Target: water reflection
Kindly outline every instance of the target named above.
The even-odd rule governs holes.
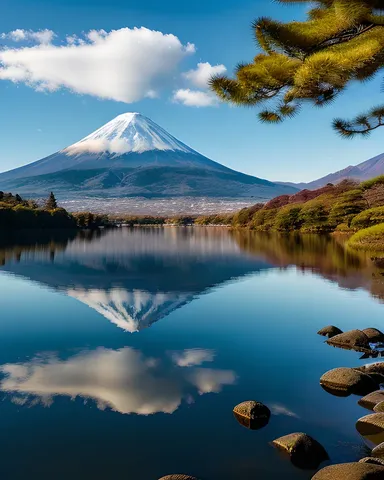
[[[101,348],[91,351],[85,351],[63,360],[52,354],[40,355],[27,362],[2,365],[0,370],[5,377],[0,384],[0,390],[12,394],[12,401],[20,405],[28,405],[40,402],[45,405],[51,405],[55,396],[67,396],[73,399],[77,397],[94,400],[100,410],[108,408],[123,414],[149,415],[161,412],[171,414],[178,409],[183,400],[191,404],[197,394],[219,393],[225,385],[234,385],[236,378],[235,371],[201,367],[204,363],[213,362],[215,355],[213,351],[200,349],[193,349],[176,352],[170,352],[161,358],[148,357],[138,350],[126,347],[119,350]]]
[[[367,289],[375,298],[384,299],[384,268],[376,264],[365,254],[348,250],[345,246],[345,237],[310,235],[283,235],[213,228],[198,228],[142,228],[81,232],[68,237],[57,234],[53,237],[30,239],[24,236],[21,241],[16,238],[5,240],[0,248],[0,262],[3,270],[29,279],[65,293],[92,308],[118,327],[128,332],[136,332],[148,327],[211,289],[231,280],[249,274],[276,267],[285,268],[294,265],[299,269],[320,275],[346,289]]]

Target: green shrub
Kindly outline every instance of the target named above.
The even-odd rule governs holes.
[[[368,251],[380,251],[384,252],[384,223],[361,230],[353,235],[348,242],[348,245],[352,247],[352,248],[361,249]]]
[[[377,207],[365,210],[353,218],[351,223],[351,227],[359,229],[366,228],[382,223],[384,223],[384,206],[380,206],[382,207]]]
[[[384,184],[384,175],[380,175],[380,176],[374,178],[361,183],[360,186],[363,190],[367,190],[371,188],[376,185],[380,184]]]
[[[272,209],[265,209],[263,208],[254,214],[250,223],[250,227],[259,230],[269,230],[273,228],[275,219],[279,209],[276,208]]]
[[[276,230],[283,231],[290,231],[299,229],[301,225],[300,214],[302,207],[297,205],[287,205],[279,210],[275,218],[274,226]]]
[[[363,197],[363,191],[360,189],[354,189],[341,194],[339,200],[335,203],[333,205],[330,212],[329,219],[330,224],[335,227],[341,223],[345,223],[349,226],[352,219],[363,210],[366,208],[367,204]]]

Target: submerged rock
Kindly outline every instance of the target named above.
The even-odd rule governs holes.
[[[358,462],[361,463],[365,463],[379,465],[384,466],[384,459],[377,458],[373,457],[365,457]]]
[[[318,330],[318,335],[324,336],[330,338],[343,333],[342,330],[341,330],[337,327],[331,325],[326,327],[325,327],[319,331]]]
[[[368,375],[355,369],[342,367],[331,370],[325,373],[320,379],[320,383],[323,388],[330,393],[339,394],[343,396],[351,394],[357,394],[366,395],[376,390],[379,385]]]
[[[383,480],[384,476],[384,467],[367,463],[348,463],[344,464],[339,464],[326,467],[315,474],[312,478],[312,480]]]
[[[270,409],[263,404],[259,402],[253,401],[246,401],[236,406],[233,410],[234,415],[238,422],[242,425],[252,430],[256,430],[262,428],[268,424],[271,414]]]
[[[359,419],[356,424],[356,428],[358,432],[372,442],[377,445],[384,441],[384,413],[373,413],[375,414],[368,415]]]
[[[379,458],[380,458],[384,459],[384,442],[374,448],[371,453],[372,457]]]
[[[384,402],[384,391],[382,390],[377,390],[365,396],[358,401],[359,405],[370,410],[374,410],[374,409],[379,403]]]
[[[384,334],[379,330],[375,328],[366,328],[368,329],[363,329],[362,332],[366,334],[370,343],[376,343],[383,342],[384,340]]]
[[[303,433],[293,433],[274,440],[273,445],[281,450],[285,451],[290,457],[293,464],[298,467],[304,469],[316,469],[324,461],[328,460],[328,455],[322,445],[311,437]]]
[[[347,332],[337,335],[329,339],[326,343],[330,345],[335,347],[364,352],[362,353],[371,351],[368,336],[363,332],[359,330],[352,330]]]
[[[190,475],[178,474],[174,474],[172,475],[168,475],[158,480],[199,480],[195,477],[189,476]]]

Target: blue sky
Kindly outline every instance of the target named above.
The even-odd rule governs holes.
[[[175,92],[200,92],[204,99],[208,91],[195,80],[186,78],[183,73],[196,69],[198,64],[224,65],[230,73],[239,61],[250,61],[256,52],[250,24],[257,16],[269,16],[283,20],[302,19],[305,11],[302,6],[282,6],[271,0],[219,0],[184,2],[173,0],[108,0],[2,0],[2,14],[0,18],[0,34],[22,29],[30,37],[18,42],[4,34],[0,42],[10,58],[12,68],[22,57],[32,70],[47,76],[45,85],[34,82],[13,68],[0,71],[0,88],[1,104],[0,115],[1,137],[0,172],[40,159],[75,142],[119,114],[130,111],[137,111],[149,117],[182,141],[214,160],[241,171],[272,180],[305,181],[314,179],[352,164],[356,164],[383,152],[382,131],[378,130],[368,139],[342,140],[331,130],[330,123],[335,116],[350,117],[380,102],[380,77],[364,85],[355,84],[331,106],[320,110],[305,108],[299,116],[278,126],[262,125],[256,119],[256,110],[232,107],[227,105],[199,107],[185,105],[183,93],[175,102]],[[95,55],[92,74],[86,77],[88,56],[62,65],[61,54],[66,62],[65,51],[55,50],[39,60],[31,56],[31,48],[51,47],[38,45],[33,33],[46,29],[54,32],[53,44],[68,49],[66,37],[76,35],[72,48],[78,48],[81,41],[89,42],[88,32],[103,30],[100,39],[109,39],[108,65]],[[121,28],[145,27],[149,33],[139,32],[153,41],[153,49],[140,57],[141,47],[124,53],[125,41],[130,41],[132,30],[120,32]],[[108,88],[111,74],[122,69],[131,78],[130,59],[135,65],[136,77],[132,78],[132,90],[115,79]],[[123,63],[118,57],[114,66],[114,49],[123,56]],[[65,82],[74,84],[75,88],[62,87]],[[161,78],[156,77],[157,70],[161,71]],[[94,65],[100,70],[95,75]],[[173,34],[171,40],[165,34]],[[161,32],[157,38],[154,31]],[[113,30],[119,33],[110,36]],[[11,49],[23,50],[18,53]]]

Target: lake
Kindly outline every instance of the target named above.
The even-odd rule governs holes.
[[[343,329],[383,328],[384,272],[367,255],[347,250],[344,237],[310,236],[280,236],[219,228],[179,227],[101,230],[96,232],[28,234],[0,237],[0,388],[2,401],[0,409],[0,479],[104,479],[155,480],[169,473],[188,473],[204,480],[310,479],[314,472],[298,469],[270,445],[273,439],[292,432],[307,432],[324,445],[334,463],[355,461],[367,455],[363,441],[354,428],[357,419],[369,413],[357,404],[358,397],[338,398],[320,388],[319,379],[327,370],[342,366],[359,366],[376,360],[360,358],[363,354],[329,347],[315,332],[332,323]],[[273,412],[269,424],[259,431],[247,430],[234,419],[232,408],[246,399],[264,402]]]

